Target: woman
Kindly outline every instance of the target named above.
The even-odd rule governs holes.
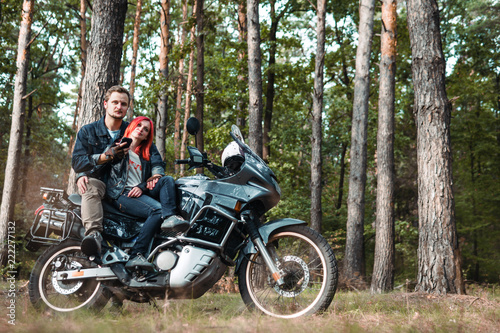
[[[131,258],[126,265],[126,269],[137,269],[154,270],[154,265],[145,259],[149,253],[151,240],[160,227],[164,230],[179,232],[187,229],[190,224],[181,217],[176,215],[176,200],[175,183],[172,177],[164,175],[164,164],[152,164],[150,160],[150,151],[154,135],[152,122],[148,117],[141,116],[134,119],[127,128],[123,136],[132,139],[127,156],[121,160],[114,163],[110,171],[107,187],[107,196],[111,198],[115,206],[121,211],[126,214],[146,219],[135,244],[130,254]]]

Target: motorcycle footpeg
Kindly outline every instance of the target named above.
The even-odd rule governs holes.
[[[102,265],[102,261],[100,257],[98,256],[97,256],[92,255],[88,257],[89,261],[96,263],[98,265]]]

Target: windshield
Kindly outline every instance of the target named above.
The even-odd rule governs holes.
[[[238,126],[233,124],[231,128],[230,136],[231,134],[231,136],[238,145],[242,148],[245,153],[250,155],[260,162],[261,163],[267,166],[267,163],[264,162],[244,141],[243,136]]]

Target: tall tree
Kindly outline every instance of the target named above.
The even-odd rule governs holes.
[[[78,88],[78,94],[77,98],[75,111],[73,117],[72,128],[74,132],[71,137],[68,152],[68,156],[71,156],[73,149],[75,141],[77,129],[78,115],[79,115],[82,97],[83,81],[85,77],[86,68],[87,48],[87,40],[86,36],[87,30],[87,19],[86,15],[87,7],[87,0],[80,0],[80,18],[79,16],[80,24],[80,58],[81,62],[80,77],[80,84]]]
[[[412,53],[412,70],[415,95],[414,105],[417,127],[418,200],[419,230],[418,265],[417,282],[416,290],[437,294],[456,293],[463,294],[465,290],[461,264],[461,258],[455,222],[454,205],[454,196],[452,186],[451,152],[450,133],[451,105],[447,97],[445,85],[445,75],[446,65],[442,49],[438,6],[436,0],[408,0],[407,5],[407,17]]]
[[[247,37],[248,47],[248,72],[249,112],[249,146],[260,156],[262,156],[262,114],[263,110],[262,95],[262,82],[261,59],[260,47],[261,41],[260,37],[259,6],[259,0],[247,0],[247,7],[248,33]]]
[[[205,67],[204,57],[205,49],[204,14],[204,0],[196,0],[196,9],[195,7],[197,30],[196,40],[197,50],[197,69],[196,74],[197,76],[195,93],[196,99],[196,117],[200,122],[200,129],[196,136],[196,141],[197,147],[200,151],[204,151],[203,129],[204,127],[203,123],[204,113],[204,101]],[[201,172],[200,168],[197,172]]]
[[[184,113],[184,125],[180,153],[180,159],[184,159],[187,143],[188,138],[188,134],[186,126],[188,120],[190,116],[191,103],[192,93],[193,80],[194,60],[194,48],[196,31],[196,27],[194,24],[191,28],[190,42],[190,51],[189,58],[188,73],[186,85],[186,91]],[[184,164],[181,164],[180,174],[183,175],[185,166]],[[193,14],[196,13],[196,1],[193,10]]]
[[[269,56],[267,73],[266,100],[264,108],[264,119],[263,134],[262,138],[263,142],[263,159],[267,161],[270,155],[270,136],[275,92],[275,79],[276,75],[275,71],[277,47],[277,35],[279,23],[280,21],[289,10],[293,1],[287,2],[284,9],[280,12],[276,13],[276,0],[270,0],[270,13],[271,25],[269,33]]]
[[[159,152],[163,159],[165,158],[166,149],[165,144],[166,133],[168,100],[167,87],[169,52],[169,24],[170,0],[161,0],[160,19],[160,78],[162,83],[162,87],[158,103],[155,134],[156,138],[155,142]]]
[[[4,246],[7,234],[8,223],[13,219],[15,201],[16,195],[17,181],[22,144],[26,102],[26,85],[29,62],[29,50],[34,3],[34,0],[24,0],[22,8],[22,20],[20,26],[16,64],[17,68],[16,74],[11,126],[7,161],[5,169],[5,176],[0,213],[0,264],[4,263],[5,257]]]
[[[322,219],[322,206],[321,202],[322,186],[322,156],[321,152],[322,144],[322,137],[323,133],[322,128],[323,96],[323,90],[325,47],[325,28],[326,6],[326,0],[317,0],[317,25],[316,29],[317,39],[315,66],[312,119],[311,156],[311,228],[321,233]]]
[[[397,17],[397,0],[383,0],[382,5],[381,57],[379,83],[379,100],[377,146],[377,182],[375,255],[371,286],[371,293],[379,293],[392,290],[394,282],[394,263],[395,259],[394,226],[394,126],[395,79],[397,27],[396,21]]]
[[[186,41],[188,29],[187,30],[188,16],[188,1],[184,0],[182,3],[182,24],[179,25],[181,56],[178,61],[178,70],[179,74],[177,80],[177,91],[176,98],[175,119],[174,142],[174,158],[179,160],[181,145],[181,135],[180,126],[181,120],[182,96],[184,77],[184,46]],[[181,165],[175,164],[175,173],[178,173]]]
[[[371,48],[373,36],[374,4],[374,0],[361,0],[359,7],[359,37],[356,58],[356,70],[354,84],[354,95],[351,137],[351,147],[350,156],[351,160],[349,182],[347,227],[344,266],[344,276],[349,280],[355,280],[364,275],[363,248],[365,197],[367,146],[367,133],[370,80],[369,76]]]
[[[120,69],[123,45],[123,41],[125,17],[127,10],[127,0],[96,0],[93,4],[91,27],[91,34],[87,52],[86,73],[83,81],[82,102],[78,119],[78,129],[89,123],[100,119],[103,115],[103,104],[105,92],[111,87],[118,84],[120,76]],[[73,170],[71,170],[68,187],[68,193],[76,192],[76,184]]]
[[[246,0],[239,0],[238,3],[238,41],[240,45],[242,44],[247,45],[247,29]],[[240,68],[245,68],[245,70],[240,69],[238,76],[238,81],[244,84],[245,90],[248,85],[247,83],[248,79],[244,72],[248,73],[247,66],[248,62],[245,62],[244,60],[246,56],[246,48],[241,48],[238,52],[238,63],[240,64]],[[245,107],[246,103],[243,97],[243,93],[238,94],[238,99],[236,104],[238,113],[237,118],[237,125],[243,127],[246,112],[243,111]]]
[[[133,51],[131,63],[130,84],[129,88],[130,96],[131,101],[130,102],[129,108],[127,112],[127,118],[130,122],[133,118],[134,112],[134,104],[135,82],[136,72],[138,52],[139,46],[139,40],[141,19],[142,7],[142,0],[137,0],[136,6],[136,10],[134,24],[133,40],[132,45]]]

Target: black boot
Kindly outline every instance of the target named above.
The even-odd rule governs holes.
[[[99,231],[95,230],[92,230],[88,235],[83,238],[81,245],[81,249],[84,254],[88,256],[93,256],[100,257],[101,253],[101,243],[103,239]]]

